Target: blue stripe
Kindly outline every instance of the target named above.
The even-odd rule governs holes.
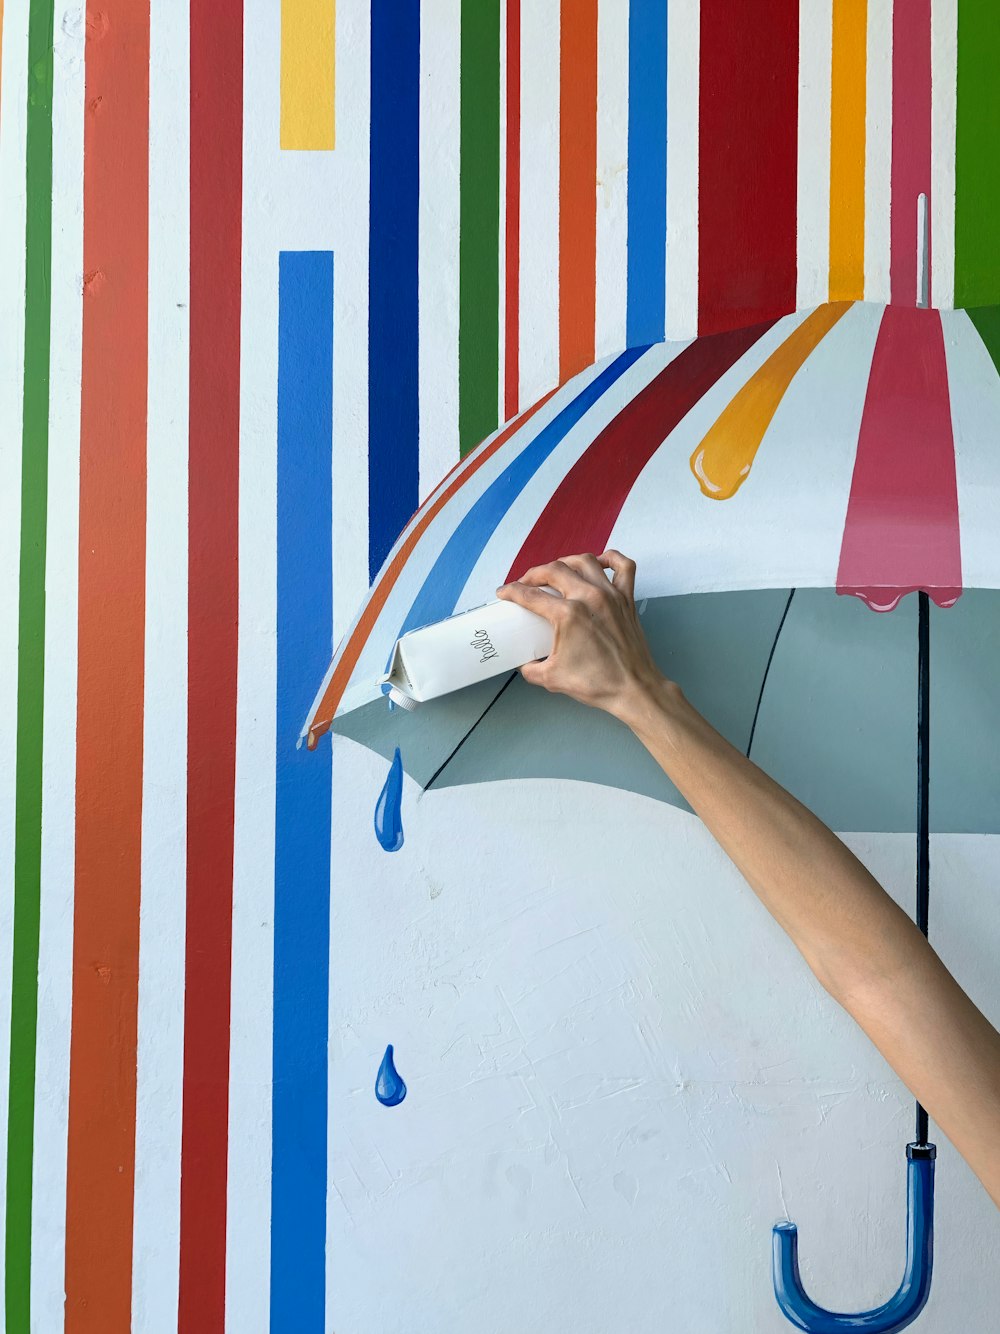
[[[369,579],[374,580],[393,544],[418,505],[418,245],[420,5],[414,0],[373,0],[371,15],[370,220],[369,227]]]
[[[667,126],[666,89],[667,67],[667,0],[631,0],[629,14],[628,228],[626,337],[629,347],[663,340],[665,331],[666,162]]]
[[[602,371],[525,446],[471,507],[448,540],[424,582],[398,634],[444,618],[451,614],[474,566],[499,523],[542,464],[586,413],[647,349],[633,348],[619,356]],[[497,583],[501,582],[508,571],[497,570]]]
[[[299,727],[331,657],[333,636],[331,463],[332,459],[333,259],[332,252],[281,252],[279,262],[277,549],[277,699],[274,905],[273,1081],[270,1328],[273,1334],[321,1334],[324,1329],[327,1162],[327,1083],[331,798],[331,748],[297,749]]]

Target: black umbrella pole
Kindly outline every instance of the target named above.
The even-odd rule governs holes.
[[[917,721],[917,867],[916,923],[923,934],[928,937],[929,921],[930,859],[929,836],[930,724],[930,661],[929,600],[926,591],[920,591],[918,619],[918,698]],[[928,1135],[928,1115],[918,1101],[916,1111],[916,1139],[918,1144],[926,1144]]]

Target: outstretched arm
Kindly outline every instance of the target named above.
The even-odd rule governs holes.
[[[497,590],[500,598],[517,602],[554,622],[555,638],[550,657],[522,668],[524,679],[607,711],[631,728],[681,792],[794,943],[826,990],[850,1013],[977,1174],[995,1203],[1000,1207],[1000,1035],[960,987],[910,917],[889,896],[850,850],[812,813],[720,735],[655,666],[634,603],[634,562],[612,550],[599,555],[576,555],[527,571],[520,580]],[[540,590],[545,584],[563,594],[558,600]]]

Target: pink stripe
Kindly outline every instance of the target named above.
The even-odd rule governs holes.
[[[903,595],[922,588],[941,607],[953,605],[962,592],[960,536],[954,446],[942,325],[937,311],[887,307],[882,319],[871,368],[846,519],[837,584],[838,592],[856,594],[875,610],[891,610]]]
[[[894,5],[892,72],[892,144],[890,236],[891,246],[890,269],[891,300],[896,305],[915,306],[917,298],[917,199],[922,192],[931,198],[931,0],[908,0]]]

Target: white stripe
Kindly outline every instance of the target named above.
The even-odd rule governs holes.
[[[421,502],[459,457],[458,408],[459,280],[459,204],[458,137],[460,116],[461,0],[425,0],[421,14],[420,68],[419,257],[419,497]]]
[[[890,297],[890,218],[892,106],[892,0],[868,0],[866,88],[865,237],[865,300],[870,301],[888,301]]]
[[[942,318],[954,439],[961,543],[962,577],[965,587],[1000,587],[1000,546],[996,534],[996,517],[1000,507],[1000,379],[986,348],[966,312],[943,312]]]
[[[865,390],[882,308],[857,304],[826,335],[787,389],[762,442],[749,476],[732,500],[718,501],[704,497],[690,467],[690,456],[740,387],[805,317],[802,312],[779,321],[703,396],[649,463],[626,501],[609,543],[637,560],[639,597],[734,588],[834,585]]]
[[[43,749],[43,803],[41,901],[32,1206],[31,1324],[41,1330],[63,1327],[67,1136],[75,836],[79,461],[80,439],[80,370],[82,350],[84,26],[81,10],[57,5],[54,24],[52,272],[46,604],[45,726]]]
[[[519,403],[525,408],[559,382],[559,135],[560,7],[549,0],[522,0],[521,133],[520,250],[519,300],[520,314],[519,349]]]
[[[698,321],[698,231],[700,36],[699,0],[672,0],[667,9],[667,121],[666,338],[685,339],[696,336]]]
[[[799,32],[797,209],[797,304],[799,308],[812,306],[828,300],[829,288],[831,93],[833,0],[800,0]]]
[[[239,619],[234,836],[226,1270],[226,1334],[263,1334],[269,1327],[274,815],[276,654],[276,513],[278,253],[283,244],[280,219],[259,204],[285,178],[278,170],[280,7],[257,0],[248,6],[244,40],[244,117],[241,353]],[[297,168],[338,155],[348,134],[338,117],[336,153],[289,153]],[[293,200],[304,213],[321,207],[311,191],[301,191]],[[338,107],[342,105],[340,71],[349,67],[338,52]],[[298,248],[305,238],[296,232],[286,248]],[[356,411],[368,396],[355,387]],[[325,162],[317,165],[317,182],[325,179]],[[368,512],[356,490],[354,508]],[[336,207],[336,196],[327,196],[322,207]],[[355,201],[367,221],[367,202]],[[344,341],[364,345],[365,337]]]
[[[133,1328],[143,1334],[166,1334],[177,1329],[185,946],[186,861],[188,365],[189,359],[189,37],[187,9],[153,5],[150,10],[148,382],[144,759],[137,1072],[136,1139],[132,1307]]]
[[[629,29],[628,6],[615,0],[599,0],[597,43],[597,164],[595,360],[624,349],[626,344],[627,276],[627,200]]]
[[[954,303],[955,232],[957,57],[957,0],[932,0],[931,17],[932,106],[931,223],[931,305],[941,308],[951,307]]]
[[[24,321],[25,154],[28,0],[14,0],[6,5],[3,21],[3,67],[0,94],[0,246],[5,259],[0,268],[0,397],[0,560],[0,1073],[0,1144],[6,1144],[7,1127],[13,915],[19,555]],[[0,1170],[0,1233],[4,1227],[6,1172]],[[0,1247],[0,1279],[4,1268],[4,1248]]]

